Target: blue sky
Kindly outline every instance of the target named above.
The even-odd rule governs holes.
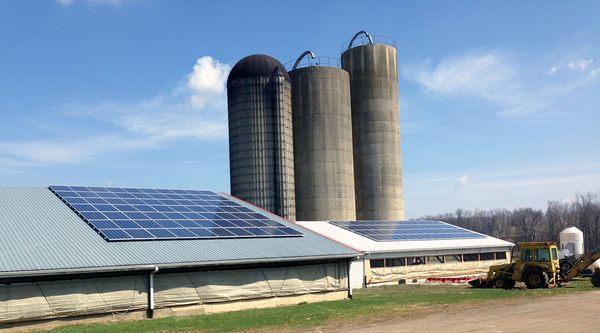
[[[596,1],[551,2],[531,1],[398,2],[394,1],[260,2],[199,1],[51,0],[3,2],[0,6],[0,185],[77,184],[229,190],[225,82],[229,68],[243,56],[254,53],[267,53],[286,63],[308,48],[323,56],[338,56],[344,42],[361,29],[395,38],[399,51],[401,122],[406,208],[408,217],[452,211],[458,208],[544,207],[546,200],[570,200],[576,191],[600,191],[600,3]]]

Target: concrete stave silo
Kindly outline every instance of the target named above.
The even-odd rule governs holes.
[[[232,68],[227,81],[231,194],[280,216],[291,220],[295,220],[295,208],[293,134],[291,108],[291,85],[289,76],[283,65],[274,58],[264,55],[252,55],[242,59]]]
[[[356,217],[355,204],[351,109],[349,74],[344,70],[335,66],[310,65],[305,67],[298,67],[303,56],[310,55],[314,58],[313,54],[306,51],[298,60],[289,74],[292,82],[292,111],[293,109],[295,180],[297,219],[306,221],[341,220],[354,220]],[[318,62],[323,63],[324,58],[320,57]]]
[[[404,220],[404,209],[402,179],[402,165],[400,141],[397,60],[397,49],[392,45],[375,43],[366,32],[358,32],[341,55],[343,69],[349,72],[350,76],[352,111],[353,140],[357,220]],[[362,45],[352,45],[356,38],[362,34],[368,37],[368,42]]]

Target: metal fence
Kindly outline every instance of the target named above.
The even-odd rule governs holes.
[[[313,58],[309,56],[304,56],[298,65],[297,68],[311,67],[316,66],[321,66],[341,68],[341,60],[339,57],[317,56]],[[284,64],[285,68],[289,71],[293,70],[293,67],[296,61],[297,60],[291,60]]]
[[[396,41],[392,38],[388,36],[382,35],[370,35],[372,39],[374,44],[383,44],[392,46],[396,48]],[[358,35],[354,40],[351,45],[352,47],[370,44],[370,41],[368,37],[364,35]],[[351,38],[343,43],[340,47],[340,54],[348,50],[350,45]]]

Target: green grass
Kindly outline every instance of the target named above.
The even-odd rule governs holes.
[[[355,290],[353,300],[332,301],[275,308],[250,310],[218,314],[148,320],[129,321],[101,324],[66,326],[52,330],[52,332],[68,333],[83,332],[182,332],[232,332],[249,330],[290,328],[303,329],[340,321],[385,319],[392,316],[413,314],[420,309],[429,309],[433,307],[468,302],[481,302],[498,299],[540,297],[592,290],[591,282],[587,279],[580,281],[572,281],[568,287],[547,289],[527,290],[514,289],[509,291],[494,289],[473,289],[463,286],[437,286],[397,285]]]

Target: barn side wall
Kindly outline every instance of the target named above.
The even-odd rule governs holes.
[[[495,265],[504,264],[508,262],[507,260],[489,260],[485,261],[462,262],[420,265],[391,267],[370,268],[368,278],[369,284],[373,284],[395,282],[404,279],[414,279],[447,276],[458,276],[465,275],[484,274],[488,272],[490,266]]]
[[[188,306],[187,314],[237,310],[252,307],[263,307],[271,305],[292,303],[260,301],[269,299],[303,295],[336,293],[338,299],[347,289],[347,262],[341,262],[282,267],[158,274],[154,275],[155,307],[160,314],[177,313],[176,308]],[[125,317],[128,313],[147,309],[148,293],[148,275],[119,277],[100,278],[0,285],[0,325],[12,323],[107,314],[113,314],[115,318]],[[301,301],[319,300],[323,297],[301,299]]]

